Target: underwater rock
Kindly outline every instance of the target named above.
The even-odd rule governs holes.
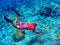
[[[60,8],[60,7],[57,6],[49,3],[47,4],[45,6],[41,6],[40,10],[37,11],[37,14],[42,16],[49,17],[55,17],[58,16],[56,17],[60,16],[60,14],[56,12],[60,10],[57,9]],[[55,3],[54,2],[54,4],[55,4]]]
[[[52,8],[48,7],[43,7],[43,9],[39,10],[41,16],[43,16],[47,17],[51,16]]]
[[[38,34],[42,33],[42,30],[40,26],[39,27],[39,23],[35,29],[35,33]]]
[[[3,34],[2,37],[5,38],[6,34]]]
[[[42,33],[42,30],[40,29],[38,29],[34,31],[36,32],[34,33],[38,34]]]
[[[32,45],[38,41],[37,38],[37,37],[33,38],[26,44],[28,45]]]

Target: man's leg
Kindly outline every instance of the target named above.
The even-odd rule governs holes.
[[[17,28],[18,17],[18,15],[14,21],[7,18],[7,13],[4,14],[4,18],[7,22],[11,22],[10,23],[14,25],[12,26],[15,26]]]
[[[13,26],[17,28],[18,17],[16,17],[16,18],[13,22]]]

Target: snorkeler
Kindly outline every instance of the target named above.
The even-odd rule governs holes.
[[[18,12],[13,6],[12,9],[14,12],[15,12],[17,16],[15,20],[10,20],[12,19],[7,18],[7,11],[4,15],[4,19],[8,22],[11,23],[14,27],[18,29],[17,32],[12,35],[13,40],[16,42],[18,42],[24,39],[25,37],[25,30],[23,29],[32,30],[35,35],[36,33],[35,32],[35,28],[37,24],[33,24],[29,23],[31,24],[27,24],[24,22],[18,22],[19,15],[20,16],[21,16]]]
[[[17,9],[13,8],[12,9],[17,15],[16,19],[14,21],[7,18],[7,13],[4,14],[4,19],[8,22],[9,22],[15,27],[19,29],[20,29],[24,30],[22,29],[32,30],[34,32],[35,31],[35,27],[38,25],[34,23],[34,24],[29,23],[31,24],[27,24],[24,22],[18,22],[18,18],[20,17],[17,17],[21,15],[15,10]]]
[[[9,19],[8,19],[6,14],[4,14],[4,19],[8,22],[12,23],[14,27],[18,28],[19,29],[23,29],[21,30],[25,29],[34,31],[34,30],[36,26],[36,24],[27,24],[24,22],[18,22],[18,15],[14,21]]]

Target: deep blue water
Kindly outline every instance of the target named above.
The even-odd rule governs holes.
[[[60,0],[0,0],[0,45],[60,45]],[[25,31],[24,32],[20,31],[21,29],[18,29],[13,26],[12,23],[8,22],[4,19],[4,13],[8,12],[7,13],[7,18],[8,18],[14,21],[16,17],[17,17],[16,12],[15,12],[10,8],[14,7],[17,11],[17,13],[21,14],[21,17],[20,15],[18,20],[21,21],[26,22],[28,24],[32,23],[31,24],[33,23],[34,25],[36,22],[37,26],[35,27],[35,31],[34,32],[26,29],[22,29]]]

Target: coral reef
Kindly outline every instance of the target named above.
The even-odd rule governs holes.
[[[0,9],[0,45],[60,45],[60,2],[59,4],[60,1],[58,0],[59,1],[53,0],[55,1],[51,0],[29,0],[31,1],[27,0],[9,0],[7,3],[7,0],[1,0],[0,3],[1,4]],[[13,19],[13,21],[16,17],[16,13],[15,15],[14,12],[12,12],[11,8],[12,6],[16,8],[19,13],[19,14],[23,15],[18,17],[20,18],[17,20],[22,21],[23,21],[27,23],[27,24],[30,23],[37,23],[37,27],[35,28],[35,32],[33,33],[32,31],[24,29],[25,30],[19,30],[12,25],[12,24],[5,21],[4,16],[4,12],[7,11],[8,13],[8,17],[9,19]],[[17,19],[16,21],[13,23],[16,23]]]

